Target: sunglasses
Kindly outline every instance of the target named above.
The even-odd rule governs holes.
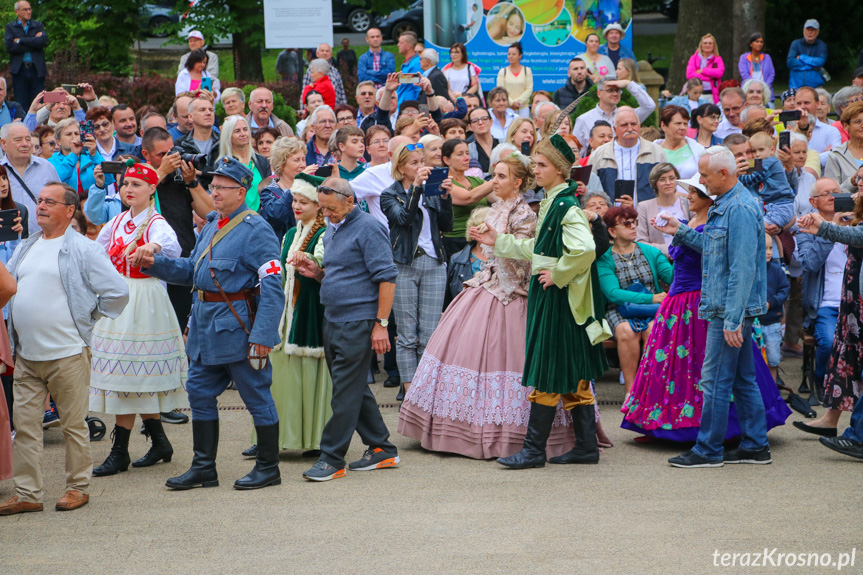
[[[412,152],[412,151],[423,150],[424,148],[422,144],[420,143],[416,143],[418,144],[409,144],[405,146],[405,150]]]
[[[619,221],[617,224],[631,229],[636,227],[637,225],[637,219],[633,219],[635,220],[627,220]]]
[[[330,187],[322,186],[317,186],[317,192],[327,195],[333,194],[337,194],[346,197],[352,197],[352,195],[343,192]]]

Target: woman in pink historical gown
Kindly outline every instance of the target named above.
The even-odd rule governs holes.
[[[530,409],[528,397],[533,389],[521,385],[525,356],[525,340],[528,285],[531,275],[529,262],[493,257],[447,308],[429,342],[401,408],[398,430],[401,434],[419,440],[427,450],[451,452],[478,459],[487,459],[508,456],[520,450],[526,433]],[[501,233],[513,234],[517,238],[534,237],[537,218],[523,198],[524,190],[533,187],[532,160],[526,156],[515,153],[502,159],[494,168],[493,185],[498,200],[489,211],[486,222]],[[574,444],[570,415],[559,405],[547,447],[549,458],[569,451]]]

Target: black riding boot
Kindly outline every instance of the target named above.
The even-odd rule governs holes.
[[[150,438],[151,442],[151,447],[145,456],[131,463],[133,467],[148,467],[154,465],[160,461],[168,463],[172,460],[173,452],[173,448],[164,431],[162,423],[159,417],[147,419],[143,421],[145,429],[145,436]]]
[[[193,419],[192,423],[193,431],[193,444],[194,454],[192,464],[189,470],[181,476],[168,479],[165,483],[167,487],[177,490],[186,490],[201,487],[215,487],[219,485],[216,467],[216,459],[219,437],[219,420],[198,421]]]
[[[504,458],[498,458],[497,462],[505,466],[515,469],[521,469],[539,467],[544,467],[546,460],[546,444],[549,436],[556,411],[556,406],[546,406],[533,402],[531,406],[528,428],[522,450],[511,456]]]
[[[110,453],[104,462],[99,466],[94,469],[92,475],[97,477],[114,475],[118,473],[127,471],[131,461],[128,450],[131,430],[116,425],[111,434],[113,444]]]
[[[254,468],[244,477],[236,481],[234,485],[234,489],[248,490],[261,488],[273,485],[279,485],[281,481],[279,467],[279,423],[256,427],[258,441],[257,445],[258,449]]]
[[[550,464],[595,464],[599,462],[600,455],[596,438],[596,429],[595,410],[593,405],[582,405],[573,407],[571,411],[576,439],[576,445],[572,450],[560,456],[549,459]]]

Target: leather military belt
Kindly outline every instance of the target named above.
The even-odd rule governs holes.
[[[255,296],[260,294],[260,287],[256,287],[232,293],[226,293],[225,295],[228,301],[242,301],[250,299]],[[218,302],[225,303],[225,297],[222,297],[222,294],[218,292],[209,292],[201,290],[197,290],[199,300],[206,302]]]

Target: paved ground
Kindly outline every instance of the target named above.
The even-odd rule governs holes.
[[[835,454],[793,428],[789,424],[770,433],[775,462],[770,466],[728,466],[720,469],[680,470],[667,467],[666,458],[682,451],[679,445],[633,443],[633,434],[620,429],[618,406],[602,406],[604,425],[615,444],[596,466],[554,466],[522,472],[503,469],[497,463],[424,452],[415,442],[393,433],[404,463],[397,469],[348,474],[347,478],[319,485],[303,481],[300,474],[312,463],[293,452],[282,453],[283,485],[254,492],[235,492],[230,485],[251,467],[238,453],[248,445],[250,422],[234,391],[222,397],[222,438],[219,458],[220,488],[171,493],[162,486],[166,478],[185,471],[191,459],[191,425],[167,426],[176,451],[174,462],[94,480],[91,504],[73,513],[56,513],[52,506],[63,490],[62,441],[58,430],[46,431],[45,470],[48,511],[0,519],[0,573],[22,573],[502,573],[685,574],[761,572],[765,569],[714,568],[713,552],[761,552],[766,546],[780,553],[841,553],[858,546],[852,573],[862,573],[860,462]],[[619,403],[624,393],[613,372],[598,387],[601,400]],[[771,571],[782,574],[836,572],[831,569],[778,567]],[[106,440],[93,444],[93,462],[100,463],[111,446]],[[133,433],[132,457],[145,453],[144,437]],[[397,410],[384,407],[384,418],[392,431],[397,427]],[[394,391],[373,386],[385,406],[392,403]],[[786,379],[796,383],[799,362],[788,362]],[[0,482],[0,499],[12,494],[12,481]],[[362,448],[356,438],[348,460],[360,457]]]

